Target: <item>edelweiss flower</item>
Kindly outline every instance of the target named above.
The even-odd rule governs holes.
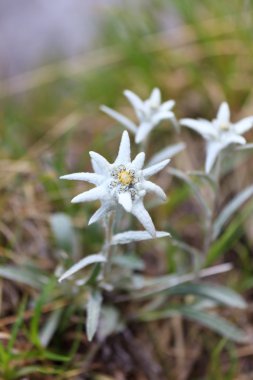
[[[147,100],[143,101],[134,93],[131,91],[125,89],[124,94],[132,105],[134,109],[139,122],[139,127],[129,119],[123,115],[117,112],[106,106],[101,106],[101,110],[118,121],[122,124],[129,130],[135,134],[135,142],[139,143],[146,139],[146,138],[152,129],[163,120],[171,119],[175,119],[174,114],[171,110],[175,104],[175,100],[169,100],[161,104],[161,94],[159,88],[154,88],[150,96]]]
[[[151,176],[164,168],[170,160],[168,159],[144,169],[143,168],[145,157],[145,153],[139,153],[132,162],[130,156],[130,142],[128,133],[124,131],[122,137],[117,158],[113,164],[110,164],[104,157],[99,154],[94,152],[90,152],[91,161],[95,173],[76,173],[67,175],[60,177],[62,179],[87,181],[97,186],[92,189],[84,192],[71,199],[73,203],[101,200],[101,206],[90,219],[89,224],[96,222],[108,212],[115,208],[118,204],[122,205],[125,210],[132,213],[140,222],[149,233],[155,238],[156,232],[155,227],[149,214],[146,210],[143,204],[143,199],[147,192],[152,192],[159,196],[161,199],[166,200],[166,195],[162,189],[157,185],[147,180]]]
[[[197,120],[186,118],[180,120],[181,124],[192,129],[202,135],[203,138],[207,140],[207,149],[205,166],[205,170],[208,174],[210,172],[220,152],[232,144],[239,144],[241,145],[246,144],[246,140],[241,135],[253,127],[253,116],[247,117],[236,123],[230,123],[230,112],[228,104],[224,101],[220,106],[218,111],[217,116],[213,121],[209,121],[204,119]]]

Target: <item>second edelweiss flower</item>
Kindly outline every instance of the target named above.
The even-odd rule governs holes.
[[[129,130],[135,134],[135,142],[138,144],[145,140],[153,128],[161,122],[162,120],[175,119],[172,109],[175,104],[175,100],[169,100],[161,104],[161,93],[158,88],[154,88],[151,93],[150,97],[144,101],[140,99],[141,98],[130,90],[125,90],[124,94],[127,98],[133,107],[135,112],[138,119],[138,123],[136,124],[129,119],[123,115],[112,109],[106,106],[101,106],[101,110],[118,121],[122,124]]]
[[[154,193],[164,200],[166,199],[166,195],[161,187],[149,181],[148,178],[163,169],[169,163],[169,159],[163,161],[157,164],[144,169],[143,168],[145,157],[145,153],[139,153],[132,162],[131,159],[130,142],[128,133],[124,131],[122,137],[117,158],[113,164],[110,164],[104,157],[99,154],[94,152],[90,152],[91,161],[95,173],[76,173],[67,175],[60,177],[62,179],[87,181],[97,186],[92,189],[84,192],[71,199],[73,203],[101,200],[101,206],[90,219],[89,224],[97,221],[102,218],[105,214],[115,208],[119,204],[128,212],[132,213],[152,236],[156,236],[156,231],[154,225],[150,216],[143,204],[143,199],[146,193],[150,192]]]
[[[195,119],[185,118],[180,120],[181,124],[193,130],[202,135],[203,138],[207,141],[206,150],[206,156],[205,169],[206,173],[209,173],[213,167],[215,162],[221,151],[229,147],[233,144],[245,145],[246,141],[242,134],[243,134],[253,127],[253,116],[250,116],[243,119],[236,123],[232,123],[230,120],[230,111],[227,103],[223,102],[220,106],[216,117],[214,120],[210,121],[204,119],[194,120]]]

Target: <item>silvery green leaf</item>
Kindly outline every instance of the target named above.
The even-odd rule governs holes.
[[[205,298],[200,298],[194,302],[194,310],[209,310],[214,308],[217,307],[217,302],[214,302],[213,300]]]
[[[167,147],[156,154],[149,160],[147,166],[149,166],[157,163],[168,158],[170,158],[174,156],[186,148],[184,143],[179,143]]]
[[[176,286],[192,281],[196,279],[196,273],[190,273],[179,276],[177,275],[170,275],[160,276],[159,279],[155,278],[145,278],[142,276],[135,276],[132,290],[133,292],[129,298],[131,298],[131,300],[145,298],[153,296],[161,292],[166,291]],[[200,270],[198,274],[198,278],[204,278],[208,277],[229,271],[233,268],[230,263],[226,263],[211,267]]]
[[[58,310],[54,310],[49,316],[39,335],[41,345],[44,347],[47,347],[51,340],[54,334],[58,327],[59,322],[62,315],[62,309],[56,309]]]
[[[240,151],[249,150],[253,149],[253,143],[248,143],[250,144],[246,144],[238,146],[234,149],[237,151]]]
[[[98,336],[100,341],[103,341],[107,336],[120,331],[125,327],[120,319],[119,311],[115,307],[111,306],[103,306],[101,312],[101,316],[99,325],[98,330]]]
[[[138,316],[138,319],[145,321],[151,321],[173,317],[179,315],[181,315],[191,320],[199,323],[206,327],[207,327],[223,336],[236,342],[242,343],[249,341],[244,331],[234,325],[230,322],[216,315],[200,310],[194,308],[189,306],[173,306],[165,309],[149,312],[144,313]]]
[[[218,236],[221,230],[226,223],[237,210],[252,196],[253,196],[253,184],[242,191],[229,202],[221,212],[215,221],[213,225],[213,229],[212,240],[215,240]]]
[[[169,290],[166,294],[169,295],[188,295],[190,294],[208,298],[215,301],[216,303],[223,304],[227,306],[243,309],[247,306],[243,298],[237,293],[231,289],[226,287],[212,284],[193,284],[190,283],[186,284],[181,284]]]
[[[106,260],[106,258],[101,254],[94,254],[84,258],[78,262],[76,263],[71,267],[60,277],[58,281],[60,282],[69,277],[80,270],[87,266],[91,264],[105,262]]]
[[[140,241],[154,239],[148,232],[144,231],[129,231],[121,233],[120,233],[113,236],[111,245],[126,244],[136,241]],[[155,238],[169,237],[171,236],[168,232],[160,231],[156,231],[156,235]]]
[[[115,264],[123,268],[126,268],[134,270],[143,270],[145,266],[144,262],[137,256],[133,254],[129,254],[125,255],[120,255],[114,256],[112,260],[113,264]]]
[[[75,240],[74,231],[72,224],[71,218],[67,215],[63,213],[56,213],[52,215],[51,214],[50,220],[51,228],[58,246],[64,250],[71,251]]]
[[[5,265],[7,266],[0,266],[0,277],[3,278],[13,281],[28,285],[37,289],[39,289],[45,284],[48,282],[48,277],[40,273],[33,268],[17,267],[9,265]]]
[[[86,329],[88,341],[92,341],[93,337],[97,330],[100,314],[101,311],[102,297],[101,293],[98,291],[93,291],[93,292],[89,294],[87,305],[87,310]]]

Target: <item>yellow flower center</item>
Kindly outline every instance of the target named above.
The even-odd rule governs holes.
[[[220,124],[220,129],[224,131],[228,131],[230,128],[230,127],[229,123],[224,123]]]
[[[123,170],[118,173],[118,179],[121,184],[127,186],[131,184],[132,184],[133,180],[134,180],[134,176],[130,171],[126,170]]]

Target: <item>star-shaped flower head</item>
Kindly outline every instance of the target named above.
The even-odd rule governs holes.
[[[230,120],[230,111],[227,103],[223,102],[219,107],[216,118],[212,121],[209,121],[204,119],[194,120],[196,119],[185,118],[180,120],[181,124],[192,129],[193,130],[202,135],[205,140],[207,140],[205,170],[209,174],[217,158],[222,150],[229,147],[233,144],[238,144],[242,145],[246,144],[245,138],[241,136],[243,134],[253,127],[253,116],[247,117],[236,123],[232,123]]]
[[[161,93],[158,88],[154,88],[151,93],[150,97],[146,100],[142,101],[136,94],[129,90],[125,90],[124,94],[127,98],[133,107],[135,112],[138,119],[138,123],[137,125],[129,119],[123,115],[117,112],[106,106],[101,106],[101,110],[107,114],[115,119],[126,127],[127,129],[135,134],[135,142],[139,143],[145,140],[153,128],[157,125],[163,120],[171,119],[175,120],[174,114],[171,110],[175,104],[175,100],[169,100],[161,104]]]
[[[130,153],[130,140],[127,131],[124,131],[121,140],[118,155],[114,163],[110,164],[103,156],[95,152],[90,152],[90,155],[94,173],[76,173],[62,176],[61,179],[87,181],[97,186],[78,195],[72,199],[72,203],[76,203],[99,200],[101,201],[101,207],[94,213],[89,222],[89,224],[93,223],[102,218],[105,214],[114,209],[120,204],[126,211],[132,213],[152,236],[155,237],[156,233],[155,227],[149,214],[143,204],[143,198],[149,192],[154,193],[163,200],[166,200],[166,195],[160,187],[147,179],[161,170],[171,161],[168,159],[144,169],[143,168],[145,157],[145,153],[139,153],[132,162],[131,160]]]

